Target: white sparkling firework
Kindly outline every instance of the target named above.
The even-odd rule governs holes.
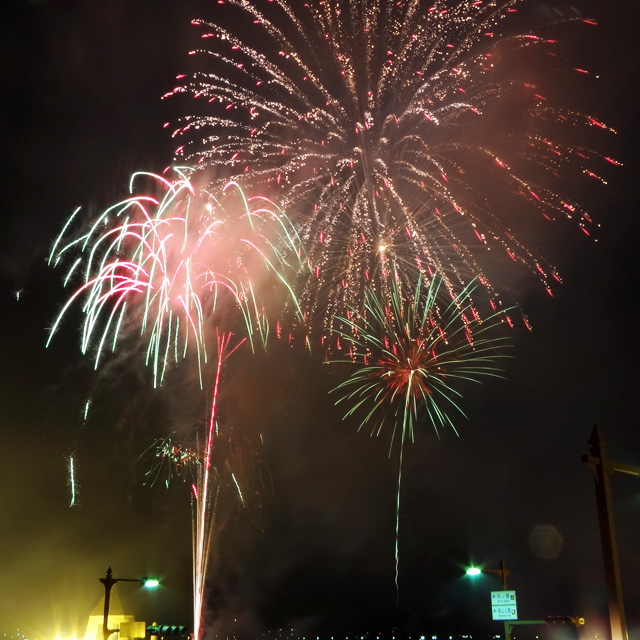
[[[518,224],[527,218],[569,218],[588,234],[592,221],[579,204],[559,194],[561,181],[569,170],[600,180],[593,165],[603,160],[599,155],[569,142],[576,130],[609,128],[593,117],[553,107],[533,82],[514,77],[513,60],[518,56],[555,56],[557,42],[540,31],[503,35],[504,18],[516,12],[517,0],[445,2],[366,0],[327,0],[316,2],[229,0],[218,4],[219,20],[194,20],[207,47],[190,53],[199,55],[201,71],[166,95],[191,94],[199,104],[174,132],[182,144],[175,153],[202,167],[215,167],[219,174],[279,194],[285,209],[298,222],[308,255],[307,268],[301,271],[301,303],[313,320],[321,319],[324,337],[335,329],[335,316],[349,307],[364,307],[364,290],[372,284],[382,290],[391,264],[400,266],[409,284],[438,270],[452,296],[478,276],[494,310],[501,302],[485,259],[487,249],[512,260],[541,279],[549,294],[559,277],[553,268],[517,238]],[[569,20],[585,27],[593,21],[575,17]]]

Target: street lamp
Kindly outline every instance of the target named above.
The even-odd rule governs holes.
[[[466,569],[466,575],[473,577],[480,575],[482,573],[496,573],[500,578],[502,582],[504,591],[507,589],[507,575],[511,572],[505,568],[506,566],[503,560],[500,560],[499,567],[498,569],[490,569],[480,568],[472,566]]]
[[[143,586],[146,588],[155,588],[159,586],[159,580],[155,578],[144,578],[143,581]]]
[[[109,613],[111,588],[118,582],[136,582],[140,583],[146,588],[156,588],[159,584],[159,580],[154,578],[119,578],[117,579],[112,577],[112,570],[110,566],[106,573],[106,577],[98,580],[105,586],[104,608],[102,634],[102,640],[107,640],[110,634],[118,630],[116,629],[108,630],[108,619]]]
[[[494,573],[498,575],[502,582],[504,592],[507,590],[507,577],[510,572],[506,567],[504,560],[500,560],[499,567],[496,569],[492,569],[480,568],[472,566],[466,569],[466,574],[470,577],[476,577],[483,573]],[[504,640],[510,640],[511,628],[507,620],[504,620]]]
[[[504,620],[504,624],[505,640],[511,640],[511,631],[514,626],[527,625],[544,625],[545,623],[550,626],[555,625],[566,625],[570,624],[578,627],[585,624],[584,618],[580,616],[548,616],[543,620]],[[503,585],[503,590],[507,591],[507,576],[510,572],[506,568],[504,561],[501,560],[498,569],[485,569],[472,566],[466,569],[466,575],[473,577],[480,575],[482,573],[495,573],[501,578]]]

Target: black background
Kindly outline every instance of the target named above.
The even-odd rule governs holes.
[[[343,421],[326,393],[336,381],[313,359],[282,347],[230,368],[225,400],[234,419],[265,436],[264,459],[274,489],[262,488],[259,506],[224,528],[215,541],[208,590],[217,631],[256,635],[263,630],[288,626],[311,633],[388,632],[395,626],[418,633],[501,631],[501,625],[490,621],[488,592],[500,584],[489,575],[472,582],[461,574],[470,561],[495,568],[502,557],[510,568],[509,587],[517,590],[521,619],[557,614],[584,615],[587,638],[605,628],[607,611],[593,482],[580,458],[595,423],[603,429],[612,459],[640,466],[640,439],[636,414],[638,386],[637,291],[638,6],[628,1],[614,3],[578,2],[573,9],[598,20],[600,26],[575,45],[576,66],[589,68],[594,76],[574,99],[618,131],[606,152],[624,162],[605,188],[588,191],[586,206],[603,225],[597,244],[573,230],[550,226],[542,249],[559,268],[565,282],[552,300],[534,283],[523,283],[517,293],[535,330],[514,333],[514,358],[507,366],[507,379],[470,390],[464,402],[469,421],[460,421],[460,439],[446,432],[439,441],[426,426],[406,453],[400,527],[400,586],[398,603],[394,580],[395,470],[385,437],[371,439]],[[169,163],[174,145],[162,125],[180,115],[180,105],[159,99],[192,64],[187,55],[198,37],[189,20],[212,14],[208,2],[151,0],[97,2],[12,0],[0,12],[2,230],[0,234],[0,389],[3,462],[0,466],[0,631],[48,637],[61,631],[83,633],[87,615],[103,594],[98,580],[110,564],[117,578],[159,573],[164,587],[151,595],[128,585],[118,587],[125,607],[148,622],[191,625],[191,525],[187,485],[144,487],[143,444],[183,423],[206,419],[206,393],[192,396],[178,377],[169,393],[151,393],[143,366],[110,367],[98,377],[80,357],[72,322],[61,339],[45,350],[46,333],[63,299],[60,274],[46,267],[47,250],[69,214],[80,204],[96,209],[121,199],[132,170],[160,171]],[[612,485],[630,637],[640,637],[640,548],[640,485],[635,478],[615,474]],[[557,556],[543,559],[531,544],[537,525],[553,526],[563,540]],[[67,464],[75,454],[80,505],[70,509]],[[90,419],[83,425],[82,408],[91,396]],[[553,13],[554,6],[537,4],[539,10]]]

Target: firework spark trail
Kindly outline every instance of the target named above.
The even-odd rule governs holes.
[[[228,351],[232,336],[231,332],[217,337],[217,363],[215,373],[209,425],[205,448],[204,466],[195,493],[197,497],[197,514],[194,533],[194,573],[193,577],[194,593],[194,640],[200,640],[202,629],[202,610],[204,598],[204,591],[211,539],[213,529],[212,522],[212,501],[210,493],[210,483],[211,465],[217,416],[216,412],[221,370],[224,360],[228,357],[239,347],[241,343]]]
[[[69,477],[68,482],[70,494],[70,501],[69,506],[72,507],[77,506],[77,483],[75,467],[75,460],[73,455],[69,455],[68,460],[68,467]]]
[[[81,300],[84,317],[81,346],[84,354],[93,348],[95,368],[108,348],[115,351],[122,333],[136,333],[147,338],[147,364],[153,368],[154,387],[162,382],[169,364],[181,360],[191,351],[195,351],[202,387],[202,369],[208,359],[205,329],[207,322],[223,317],[226,297],[231,299],[231,306],[239,309],[252,343],[255,335],[266,343],[269,327],[261,285],[271,273],[291,297],[294,296],[285,274],[292,268],[279,251],[286,244],[290,256],[299,256],[295,231],[281,211],[263,197],[247,198],[236,183],[226,184],[223,193],[232,203],[224,205],[207,190],[197,190],[188,178],[188,170],[178,170],[179,178],[172,182],[160,176],[139,172],[132,177],[130,188],[132,193],[140,180],[151,179],[160,195],[135,195],[107,209],[86,232],[68,241],[63,240],[76,211],[54,244],[49,262],[56,265],[68,257],[74,256],[65,279],[65,285],[82,273],[83,282],[68,299],[50,331],[49,344],[67,311]]]
[[[372,282],[381,289],[390,263],[403,264],[403,272],[413,285],[417,275],[438,271],[452,293],[477,276],[494,308],[500,304],[499,294],[483,264],[484,251],[492,249],[537,275],[550,293],[559,276],[554,269],[520,241],[503,215],[516,208],[520,217],[569,218],[588,234],[592,219],[578,204],[558,193],[566,172],[575,169],[600,180],[598,164],[609,160],[571,143],[571,131],[609,129],[593,116],[553,107],[533,81],[514,79],[505,61],[537,51],[541,59],[555,54],[556,41],[539,31],[503,36],[499,29],[521,3],[517,0],[444,2],[365,0],[356,3],[340,0],[306,3],[279,0],[266,4],[251,0],[226,0],[217,21],[193,20],[201,28],[204,48],[189,52],[199,55],[201,71],[166,95],[189,94],[200,102],[173,133],[185,140],[175,155],[282,194],[285,210],[296,214],[309,259],[302,275],[301,305],[308,311],[308,321],[320,320],[325,338],[349,305],[364,309],[364,292]],[[509,100],[523,106],[507,128],[503,111]],[[512,197],[508,204],[495,205],[497,192]],[[594,21],[574,18],[568,21],[589,25]]]
[[[155,462],[146,474],[149,484],[154,485],[162,472],[166,470],[165,484],[167,488],[174,477],[184,479],[191,477],[194,614],[194,639],[200,639],[203,631],[203,610],[206,579],[213,535],[224,527],[225,518],[230,514],[223,511],[223,493],[228,487],[237,497],[236,502],[245,510],[248,506],[242,487],[248,478],[238,478],[239,469],[233,470],[239,463],[239,451],[230,432],[226,435],[220,433],[217,407],[223,363],[247,340],[243,338],[231,347],[233,334],[229,332],[217,338],[218,356],[214,377],[210,416],[205,434],[205,445],[202,451],[175,441],[170,437],[158,439],[142,456],[152,451]]]
[[[199,640],[203,632],[203,611],[205,586],[214,533],[221,531],[231,513],[239,508],[245,510],[248,506],[250,492],[243,491],[243,487],[249,488],[259,457],[257,450],[246,446],[249,441],[245,434],[239,442],[232,429],[220,430],[218,405],[221,377],[224,365],[228,359],[242,344],[246,338],[232,344],[233,334],[228,332],[217,336],[218,357],[213,384],[211,406],[205,445],[202,457],[203,463],[196,466],[196,479],[192,486],[193,548],[194,566],[194,639]],[[251,457],[247,465],[244,453],[251,450]],[[231,499],[225,502],[225,496]]]
[[[471,303],[472,283],[455,297],[442,293],[442,279],[437,277],[426,283],[419,280],[414,292],[408,292],[396,270],[389,276],[390,305],[374,288],[366,290],[365,313],[352,308],[350,316],[341,318],[346,328],[343,333],[355,349],[346,362],[357,367],[350,377],[333,390],[342,393],[336,404],[347,403],[351,404],[344,417],[362,414],[360,429],[371,424],[371,434],[379,435],[385,425],[391,425],[389,456],[396,441],[399,450],[396,504],[396,587],[398,594],[400,496],[404,447],[407,441],[412,441],[421,410],[437,432],[447,425],[457,433],[449,411],[465,416],[457,400],[461,393],[455,385],[467,381],[478,382],[487,377],[501,377],[496,361],[506,356],[503,352],[506,340],[495,330],[506,321],[502,312],[483,319],[476,314]]]
[[[202,456],[198,451],[180,442],[174,441],[170,436],[157,439],[142,455],[143,460],[151,451],[153,456],[153,463],[145,475],[147,479],[145,483],[153,487],[165,470],[164,484],[168,488],[172,480],[176,477],[186,480],[187,474],[193,478],[197,475],[197,467],[202,464]]]

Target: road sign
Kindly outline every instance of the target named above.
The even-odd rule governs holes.
[[[516,591],[492,591],[491,594],[492,620],[517,620],[517,614]]]

